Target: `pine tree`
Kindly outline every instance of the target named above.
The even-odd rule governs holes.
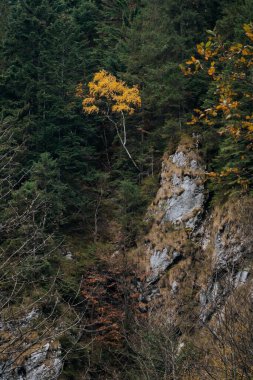
[[[242,27],[245,23],[249,23],[252,22],[253,16],[253,9],[251,0],[234,0],[232,1],[225,1],[222,11],[222,14],[217,23],[216,27],[218,32],[222,35],[224,39],[229,40],[234,42],[237,41],[246,41],[245,34]]]
[[[4,41],[5,31],[8,15],[9,4],[5,2],[2,2],[0,5],[0,40],[1,46]]]
[[[220,13],[222,1],[208,2],[210,1],[168,0],[160,0],[155,2],[143,1],[139,5],[135,16],[126,31],[126,38],[122,39],[118,45],[121,62],[121,76],[129,83],[138,84],[141,90],[142,100],[142,114],[132,119],[131,123],[136,126],[129,136],[129,145],[134,155],[138,155],[138,164],[141,169],[141,177],[151,174],[159,170],[158,160],[170,140],[175,144],[184,129],[184,124],[187,119],[187,114],[196,106],[207,91],[208,84],[205,78],[198,78],[190,79],[183,77],[179,66],[186,57],[193,52],[196,41],[200,41],[205,32],[206,28],[212,29]]]
[[[205,128],[210,128],[217,132],[216,138],[218,149],[218,153],[216,157],[211,160],[215,167],[216,172],[211,172],[210,176],[213,180],[213,187],[217,189],[225,195],[238,191],[247,192],[252,189],[252,136],[253,126],[251,105],[252,99],[252,87],[251,83],[253,62],[252,57],[253,27],[251,23],[242,25],[245,36],[240,42],[224,42],[224,37],[212,32],[207,42],[203,42],[197,45],[196,56],[192,56],[185,64],[182,68],[185,76],[204,72],[210,81],[208,97],[200,108],[195,110],[189,125],[198,125]],[[247,41],[245,45],[244,41],[246,37]]]
[[[98,40],[97,39],[98,44],[97,51],[100,65],[99,69],[105,69],[115,74],[123,69],[124,62],[122,62],[119,52],[121,43],[125,38],[127,28],[131,27],[132,23],[139,11],[141,0],[99,0],[100,17],[100,21],[97,26]]]
[[[16,119],[16,124],[26,137],[27,155],[24,163],[29,169],[40,157],[41,153],[48,152],[57,163],[59,170],[59,177],[62,185],[68,189],[62,195],[61,202],[65,205],[66,213],[73,218],[77,214],[86,214],[88,210],[90,191],[82,191],[81,189],[89,186],[96,179],[95,157],[96,145],[100,144],[97,134],[97,128],[82,115],[81,108],[75,96],[75,88],[79,80],[89,73],[96,64],[96,60],[91,52],[94,44],[97,8],[94,1],[77,2],[39,0],[35,2],[30,0],[24,2],[20,0],[11,6],[5,41],[1,53],[4,66],[3,74],[0,83],[0,87],[2,95],[1,104],[3,111],[3,117],[11,116]]]
[[[214,27],[214,15],[213,8],[216,4],[216,17],[218,17],[219,11],[219,2],[212,3],[210,7],[210,2],[182,0],[178,1],[172,0],[160,0],[157,2],[144,2],[145,7],[135,21],[133,26],[129,31],[127,42],[125,46],[126,51],[125,56],[127,71],[135,78],[135,82],[141,84],[143,91],[144,111],[159,116],[158,122],[172,116],[177,117],[179,126],[184,118],[183,114],[190,110],[194,102],[194,98],[202,90],[195,90],[193,86],[187,86],[187,80],[183,78],[179,69],[179,65],[192,52],[197,40],[201,40],[205,29]]]

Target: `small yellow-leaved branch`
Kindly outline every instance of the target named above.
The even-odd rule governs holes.
[[[253,116],[251,104],[253,99],[253,89],[251,83],[252,78],[253,56],[253,23],[243,25],[244,32],[248,38],[247,44],[239,43],[232,43],[224,42],[223,38],[215,33],[208,37],[207,43],[203,42],[197,45],[195,56],[191,56],[181,67],[185,76],[189,76],[194,75],[201,71],[207,75],[212,83],[209,94],[212,94],[208,102],[208,108],[204,105],[199,109],[195,109],[191,119],[187,124],[190,126],[195,126],[207,128],[214,127],[218,134],[222,136],[227,135],[234,144],[238,144],[238,156],[241,154],[239,159],[233,152],[229,156],[231,167],[226,167],[217,173],[213,172],[209,173],[209,177],[215,180],[224,181],[228,178],[229,186],[241,185],[246,192],[252,183],[252,179],[249,180],[249,175],[251,168],[249,155],[252,155],[253,145]]]
[[[244,24],[244,26],[243,27],[246,34],[248,38],[252,41],[253,41],[253,25],[252,23],[250,24]]]

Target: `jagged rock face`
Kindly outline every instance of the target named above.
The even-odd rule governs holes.
[[[147,216],[153,221],[150,232],[145,238],[145,246],[141,249],[145,252],[146,262],[146,285],[143,289],[146,299],[164,296],[164,302],[175,315],[190,314],[199,315],[199,321],[208,322],[216,312],[221,309],[234,290],[243,284],[247,284],[251,277],[253,245],[252,223],[253,217],[253,201],[249,199],[234,200],[218,206],[209,211],[205,210],[204,168],[193,143],[180,144],[175,154],[169,156],[165,155],[162,168],[160,188]]]
[[[187,239],[187,231],[192,230],[196,227],[203,211],[203,207],[205,198],[204,193],[204,169],[201,163],[201,159],[196,152],[193,141],[188,141],[180,145],[175,153],[169,156],[165,155],[162,166],[161,179],[161,184],[155,200],[149,211],[149,218],[154,218],[154,222],[150,232],[146,240],[149,242],[148,247],[149,264],[150,278],[156,279],[167,270],[182,258],[184,253],[182,246]],[[175,231],[177,236],[181,242],[176,240]]]
[[[150,260],[151,275],[147,278],[147,283],[152,283],[156,282],[159,278],[161,274],[162,274],[182,258],[182,256],[180,252],[175,251],[171,254],[170,255],[167,248],[166,248],[162,251],[158,251],[154,250],[151,255]]]
[[[162,168],[161,181],[161,186],[156,198],[155,204],[158,204],[158,209],[165,211],[161,222],[170,222],[174,225],[182,225],[188,228],[195,228],[199,216],[203,210],[204,198],[204,185],[203,181],[204,175],[204,169],[200,163],[200,159],[191,145],[186,147],[180,144],[176,153],[168,158],[165,156]]]
[[[204,186],[198,184],[195,178],[190,178],[189,176],[185,176],[181,178],[175,175],[173,175],[172,181],[175,191],[172,197],[168,199],[164,219],[164,221],[170,221],[175,224],[179,224],[181,222],[186,221],[185,223],[186,227],[190,228],[194,228],[197,222],[198,214],[203,208],[204,196]],[[196,211],[196,215],[192,217],[192,216]],[[179,189],[180,193],[177,193]],[[189,219],[186,217],[190,216]]]
[[[60,357],[61,353],[60,350],[52,350],[50,343],[46,343],[37,349],[21,363],[17,365],[10,360],[0,364],[1,379],[6,380],[52,380],[57,379],[60,373],[62,367],[62,363]]]
[[[205,234],[209,237],[204,240],[201,247],[204,255],[208,251],[212,253],[211,271],[207,283],[202,287],[201,296],[201,311],[200,318],[204,322],[210,318],[224,303],[229,295],[239,286],[246,283],[250,276],[251,258],[253,246],[253,238],[250,232],[251,228],[251,221],[244,216],[244,212],[249,212],[253,205],[249,203],[245,205],[245,200],[243,199],[234,203],[230,202],[220,210],[215,209],[205,226]]]
[[[59,377],[62,367],[61,350],[58,342],[54,340],[38,339],[38,335],[33,325],[36,327],[36,321],[39,317],[39,312],[33,309],[26,315],[17,320],[10,322],[1,324],[0,328],[1,344],[0,367],[0,378],[3,380],[55,380]]]

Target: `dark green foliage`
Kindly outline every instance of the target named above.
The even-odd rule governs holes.
[[[91,185],[96,177],[94,172],[96,166],[95,157],[96,147],[100,144],[97,135],[97,128],[82,116],[79,105],[75,97],[75,87],[82,78],[85,72],[91,72],[95,59],[91,51],[95,38],[94,34],[97,14],[96,4],[92,2],[77,2],[74,7],[67,1],[52,1],[42,0],[35,3],[27,1],[25,7],[23,2],[19,1],[11,7],[6,36],[6,40],[3,46],[2,53],[4,68],[0,83],[2,99],[3,118],[11,115],[16,118],[15,124],[21,127],[26,138],[27,156],[25,165],[30,170],[34,161],[40,160],[41,153],[48,152],[58,167],[58,179],[64,191],[58,192],[58,203],[62,203],[62,223],[73,221],[73,215],[89,213],[90,195],[82,189]],[[88,18],[89,24],[85,24]]]
[[[129,180],[124,180],[119,183],[117,198],[119,199],[118,216],[120,222],[122,226],[122,230],[124,242],[123,242],[125,246],[132,245],[135,240],[140,229],[140,217],[142,216],[143,206],[145,206],[144,200],[141,194],[139,186]]]
[[[99,7],[101,19],[97,26],[98,40],[98,51],[100,67],[99,68],[105,69],[113,73],[115,73],[123,68],[125,62],[122,62],[119,52],[120,52],[121,44],[129,27],[131,28],[132,22],[140,8],[141,0],[99,0]]]
[[[252,160],[253,156],[252,147],[252,140],[246,128],[241,128],[240,135],[232,137],[230,134],[220,137],[217,131],[221,126],[225,127],[233,122],[233,115],[230,121],[230,117],[216,120],[216,125],[206,128],[202,133],[203,140],[205,143],[202,149],[204,153],[209,170],[221,173],[221,177],[214,177],[210,184],[212,195],[216,201],[221,201],[233,194],[252,192],[252,179],[253,169]],[[216,30],[221,34],[221,38],[224,42],[224,46],[239,43],[247,45],[250,42],[243,28],[244,24],[250,23],[253,16],[252,5],[250,1],[237,1],[225,3],[222,16],[218,21],[216,25]],[[236,99],[240,104],[238,112],[245,121],[252,114],[251,107],[252,100],[250,96],[252,85],[252,68],[250,65],[241,69],[239,65],[235,64],[232,59],[225,59],[220,66],[224,78],[231,78],[229,84],[236,95]],[[216,84],[214,81],[208,86],[208,91],[203,101],[203,107],[207,109],[217,102],[218,96],[216,90]],[[236,169],[238,173],[222,174],[230,169]],[[233,78],[233,74],[237,74],[239,78]]]
[[[210,5],[210,2],[198,1],[194,2],[186,0],[177,1],[173,0],[160,0],[157,2],[144,2],[144,9],[135,20],[128,34],[128,38],[125,44],[125,58],[128,74],[131,74],[133,81],[140,84],[143,91],[143,104],[144,112],[151,113],[158,118],[157,122],[161,124],[165,117],[172,117],[177,119],[180,127],[185,117],[185,112],[192,110],[192,106],[197,94],[201,92],[201,88],[198,88],[196,93],[192,92],[194,87],[188,85],[189,80],[183,77],[179,68],[179,64],[191,54],[197,42],[201,40],[205,33],[205,28],[212,28],[215,24],[215,17],[218,17],[219,11],[219,6],[216,7],[216,14],[212,13],[212,8],[215,4]]]
[[[23,203],[23,198],[28,199],[37,197],[40,199],[41,207],[46,210],[45,227],[50,228],[51,230],[61,224],[61,220],[64,212],[64,205],[62,202],[63,195],[66,190],[66,186],[60,181],[60,171],[56,161],[52,159],[48,153],[42,153],[38,162],[34,164],[31,168],[29,179],[14,193],[14,201],[21,206]]]
[[[219,172],[230,168],[234,168],[238,169],[238,174],[232,173],[221,178],[217,178],[210,183],[210,188],[214,195],[214,201],[226,200],[231,195],[238,195],[244,191],[252,190],[253,182],[252,178],[253,168],[253,153],[247,142],[243,139],[238,139],[236,140],[231,137],[226,137],[221,140],[218,152],[212,162],[212,167],[215,171]],[[246,179],[247,181],[247,188],[244,188],[243,183],[237,182],[240,177],[242,181]]]
[[[7,262],[0,289],[4,300],[10,296],[14,279],[22,284],[13,303],[19,305],[24,297],[37,301],[38,295],[50,293],[49,299],[44,299],[40,306],[48,317],[52,311],[59,317],[63,313],[70,324],[84,312],[79,287],[85,269],[96,262],[98,256],[112,256],[116,249],[122,251],[133,246],[148,228],[145,219],[145,212],[157,190],[161,159],[165,149],[174,149],[184,132],[200,134],[201,149],[208,171],[220,171],[227,167],[239,169],[243,178],[248,178],[252,187],[253,160],[252,149],[242,141],[216,135],[217,126],[202,129],[185,125],[194,108],[203,104],[208,108],[213,100],[213,89],[206,75],[193,78],[184,77],[178,65],[193,54],[196,43],[206,39],[206,30],[216,28],[225,40],[244,41],[242,25],[253,19],[252,1],[196,0],[18,0],[2,2],[0,6],[0,122],[0,232],[1,264]],[[142,96],[142,108],[140,112],[127,117],[127,146],[138,166],[139,170],[134,166],[121,145],[114,128],[99,115],[85,116],[82,111],[81,102],[76,96],[76,86],[81,82],[87,83],[99,69],[105,69],[132,85],[138,83]],[[100,379],[115,366],[117,375],[131,379],[140,378],[138,364],[128,350],[121,352],[103,349],[97,360],[89,346],[89,340],[78,323],[62,340],[62,350],[67,354],[74,344],[77,349],[69,354],[64,372],[65,379],[77,378],[89,361],[94,361],[94,378]],[[158,330],[144,333],[142,338],[154,362],[153,369],[148,367],[148,376],[163,376],[166,371],[161,356],[168,333]],[[242,190],[234,173],[224,179],[210,183],[211,196],[220,200]],[[63,238],[73,241],[73,259],[67,260],[64,249],[60,248]],[[243,94],[252,83],[239,81],[237,87]],[[183,350],[176,363],[180,367],[187,352]],[[245,105],[245,115],[252,112],[251,101]],[[64,303],[71,305],[74,318],[69,310],[62,312]],[[178,341],[177,331],[172,331],[172,342]],[[117,368],[118,363],[125,365],[126,371]],[[141,359],[146,366],[145,351]],[[111,231],[111,220],[116,223]],[[51,293],[52,282],[56,287]]]
[[[247,39],[243,30],[242,26],[246,23],[252,22],[253,16],[253,9],[251,0],[234,0],[232,1],[225,1],[225,5],[223,9],[222,16],[218,21],[216,26],[219,33],[223,36],[225,40],[236,41],[243,41],[246,43]]]
[[[133,22],[126,29],[126,37],[120,41],[118,48],[122,63],[121,76],[130,83],[137,83],[141,90],[143,104],[141,113],[127,121],[136,128],[129,130],[129,148],[136,160],[141,171],[140,180],[154,173],[158,173],[160,169],[159,160],[170,141],[175,142],[180,138],[180,134],[185,130],[185,123],[193,109],[205,95],[208,85],[206,78],[189,79],[183,76],[179,66],[182,61],[191,55],[197,42],[204,38],[206,28],[213,28],[220,13],[221,2],[211,3],[207,1],[201,1],[193,2],[185,0],[178,1],[172,0],[161,0],[157,2],[142,1]],[[126,166],[121,164],[120,170],[125,170]]]
[[[1,223],[0,230],[1,234],[0,245],[1,252],[0,259],[2,288],[1,305],[5,304],[16,286],[15,296],[12,301],[15,304],[19,304],[28,289],[21,284],[28,282],[31,286],[30,291],[36,283],[43,287],[45,280],[44,275],[51,277],[50,269],[45,270],[50,252],[54,246],[52,237],[47,233],[46,228],[49,223],[49,219],[53,220],[55,216],[51,213],[49,200],[54,194],[50,192],[57,184],[54,177],[54,172],[52,163],[46,168],[51,170],[43,177],[41,168],[37,165],[34,169],[34,173],[29,172],[20,165],[25,154],[24,147],[21,141],[16,140],[13,135],[15,131],[18,137],[18,131],[13,123],[6,121],[0,124],[0,134],[1,138],[0,151],[0,213]],[[46,165],[45,160],[42,160],[41,166]]]

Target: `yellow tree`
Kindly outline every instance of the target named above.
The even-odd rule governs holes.
[[[211,90],[212,98],[207,108],[196,109],[191,121],[187,124],[207,127],[214,126],[220,135],[228,135],[240,148],[240,159],[237,165],[233,164],[232,166],[226,165],[220,173],[210,173],[210,176],[222,179],[229,176],[237,177],[237,181],[246,191],[251,181],[251,168],[250,159],[253,149],[253,115],[252,111],[253,91],[252,81],[253,69],[253,24],[245,24],[243,27],[248,40],[246,44],[240,43],[228,43],[222,40],[222,37],[212,32],[207,42],[203,42],[197,45],[197,51],[196,55],[191,57],[181,68],[185,75],[192,75],[202,71],[206,72],[212,83]]]
[[[77,96],[83,98],[82,103],[83,111],[87,114],[91,114],[100,113],[106,117],[114,127],[121,143],[128,156],[136,168],[138,169],[138,167],[127,147],[126,115],[132,115],[137,109],[141,107],[141,99],[138,86],[128,87],[125,82],[119,80],[113,75],[104,70],[101,70],[95,74],[92,81],[88,83],[88,92],[83,91],[83,86],[81,82],[77,88]]]

